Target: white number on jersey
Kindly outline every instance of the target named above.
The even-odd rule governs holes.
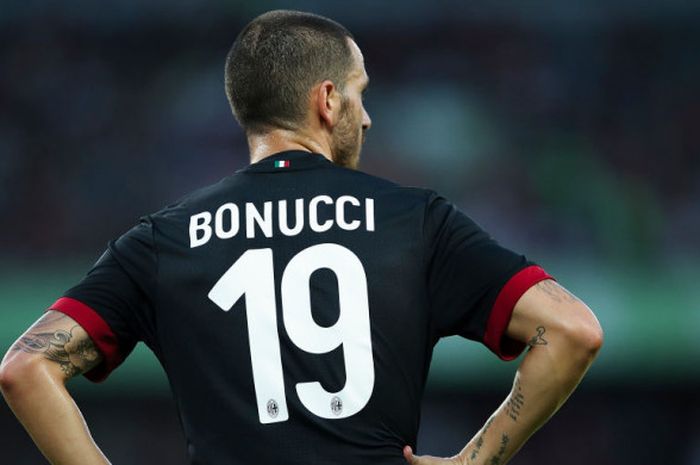
[[[352,251],[338,244],[326,243],[307,247],[292,258],[283,273],[281,284],[281,293],[283,322],[290,338],[295,345],[306,352],[320,354],[331,352],[342,344],[346,371],[346,384],[339,392],[328,392],[317,382],[297,383],[296,390],[302,404],[317,416],[330,419],[349,417],[359,412],[369,401],[374,385],[374,375],[366,275],[362,263]],[[272,248],[247,250],[223,275],[207,296],[224,311],[229,311],[242,296],[246,296],[246,312],[252,369],[259,417],[262,424],[287,421],[288,414],[277,324],[277,317]],[[310,278],[315,271],[326,268],[332,271],[337,277],[340,309],[338,321],[330,327],[322,327],[314,322],[311,311]]]

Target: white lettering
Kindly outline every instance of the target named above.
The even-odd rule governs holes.
[[[239,209],[237,205],[233,203],[226,203],[218,208],[215,215],[215,232],[217,237],[221,239],[228,239],[234,237],[239,231],[240,222],[239,217]],[[227,231],[224,230],[224,213],[228,212],[230,220],[230,229]]]
[[[328,195],[318,195],[310,200],[306,209],[306,200],[302,198],[293,199],[294,221],[290,220],[291,199],[264,202],[261,206],[247,201],[244,208],[232,202],[223,203],[216,210],[202,212],[191,215],[189,225],[190,248],[194,248],[207,244],[214,235],[220,239],[232,239],[240,234],[245,223],[246,238],[253,239],[260,234],[271,239],[275,233],[290,237],[298,235],[306,228],[318,233],[326,232],[334,226],[347,231],[353,231],[361,228],[363,222],[367,231],[375,232],[375,212],[374,199],[370,198],[359,199],[351,195],[342,195],[335,199]],[[319,218],[327,218],[321,222]],[[273,208],[279,209],[276,213]],[[244,214],[245,218],[240,217]]]
[[[189,225],[190,247],[193,248],[206,244],[210,239],[212,235],[212,230],[210,224],[211,224],[212,216],[210,212],[205,211],[191,216]],[[198,231],[202,231],[203,233],[200,238],[198,235]]]
[[[294,236],[300,233],[304,225],[304,199],[295,199],[295,224],[293,228],[289,228],[287,217],[287,200],[280,200],[278,203],[278,214],[279,228],[282,233],[287,236]]]
[[[366,225],[366,230],[371,232],[375,231],[374,203],[374,199],[370,198],[366,198],[365,201]]]
[[[346,203],[350,203],[354,206],[360,206],[359,200],[352,196],[345,195],[338,198],[336,202],[336,220],[339,227],[346,230],[354,230],[360,227],[360,220],[354,220],[348,223],[345,218],[345,211],[344,207]]]
[[[324,232],[330,229],[333,224],[333,220],[328,220],[321,224],[318,223],[318,204],[322,202],[328,205],[332,205],[333,201],[329,196],[325,195],[321,195],[313,198],[309,203],[309,224],[312,230],[316,232]]]
[[[253,203],[247,202],[246,205],[246,237],[250,239],[255,237],[255,225],[256,223],[266,237],[272,237],[272,202],[268,201],[263,203],[263,215],[261,215]]]

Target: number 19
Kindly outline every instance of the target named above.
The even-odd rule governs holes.
[[[346,385],[336,393],[326,391],[318,381],[297,383],[296,390],[301,403],[315,415],[326,419],[346,418],[359,412],[369,402],[374,386],[374,368],[372,351],[366,274],[360,260],[352,251],[338,244],[324,243],[306,248],[292,258],[283,273],[281,284],[281,292],[283,323],[292,342],[303,351],[315,354],[329,353],[342,344],[346,371]],[[260,422],[264,424],[286,421],[289,416],[287,406],[278,332],[272,248],[247,250],[224,274],[210,291],[208,297],[224,311],[229,311],[242,296],[246,296],[246,312],[253,379]],[[330,327],[322,327],[315,323],[311,311],[310,280],[312,273],[323,268],[331,270],[337,277],[340,313],[338,321]]]

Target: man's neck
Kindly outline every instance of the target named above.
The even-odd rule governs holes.
[[[295,150],[311,152],[321,154],[332,162],[330,147],[324,142],[294,131],[275,129],[261,134],[252,134],[248,135],[248,142],[250,150],[251,163],[255,163],[274,154],[285,151]]]

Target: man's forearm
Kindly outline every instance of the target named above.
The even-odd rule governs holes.
[[[8,404],[46,458],[54,465],[109,465],[108,461],[94,442],[78,408],[62,382],[50,373],[50,367],[38,365],[19,369],[22,373],[5,374],[2,385],[2,392]]]
[[[459,454],[461,464],[476,465],[503,465],[518,451],[531,435],[545,423],[561,406],[578,384],[595,356],[600,345],[580,343],[569,340],[566,335],[558,334],[541,334],[540,339],[533,339],[533,345],[520,365],[510,394],[484,426]]]

